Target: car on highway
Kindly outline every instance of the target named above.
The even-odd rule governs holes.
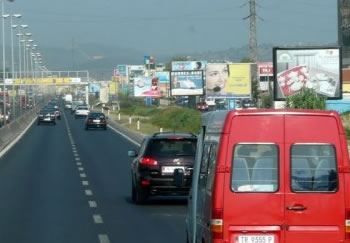
[[[84,105],[84,101],[78,100],[74,100],[73,102],[72,100],[71,110],[71,114],[74,114],[77,107],[77,106]]]
[[[107,129],[107,122],[106,118],[104,114],[100,112],[90,112],[87,116],[86,120],[85,121],[85,130],[89,130],[91,128],[101,128],[105,130]]]
[[[134,159],[131,165],[131,170],[132,200],[138,204],[142,204],[150,197],[156,195],[188,195],[191,183],[192,171],[195,155],[197,138],[194,134],[184,133],[155,133],[148,136],[144,139],[138,152],[134,150],[129,151],[128,155]],[[174,180],[174,174],[177,169],[183,170],[184,182],[182,185],[175,185]]]
[[[37,121],[37,125],[41,125],[41,123],[50,123],[54,125],[56,125],[56,118],[55,109],[51,108],[44,108],[42,109],[41,109],[38,115]]]
[[[80,117],[84,117],[88,116],[88,115],[90,112],[89,108],[87,107],[89,106],[84,105],[80,105],[76,107],[75,112],[75,117],[76,119]]]
[[[61,120],[61,113],[59,109],[60,108],[54,108],[56,117],[56,119]]]
[[[202,111],[208,111],[209,109],[209,107],[207,103],[205,102],[198,102],[196,105],[197,110]]]
[[[72,102],[68,101],[65,101],[65,110],[71,109],[72,107]]]

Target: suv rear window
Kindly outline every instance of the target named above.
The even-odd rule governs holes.
[[[231,187],[233,191],[238,192],[276,192],[278,189],[278,149],[276,145],[272,144],[237,144],[234,149],[234,153],[232,169],[232,180]]]
[[[152,156],[158,156],[162,157],[173,156],[193,156],[195,155],[196,145],[196,140],[192,139],[152,139],[149,144],[147,148],[147,155]]]
[[[291,183],[292,191],[297,192],[333,192],[337,190],[338,184],[335,150],[333,146],[325,144],[323,145],[317,145],[300,144],[296,145],[293,145],[291,151]]]

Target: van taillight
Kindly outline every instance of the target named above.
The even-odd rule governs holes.
[[[148,166],[156,166],[158,164],[156,160],[154,158],[150,157],[144,157],[140,159],[140,163],[143,165]]]
[[[350,240],[350,210],[348,207],[346,210],[345,228],[345,238],[346,240]]]
[[[213,239],[223,239],[223,210],[221,209],[216,209],[218,208],[214,209],[213,208],[211,223],[211,230]]]

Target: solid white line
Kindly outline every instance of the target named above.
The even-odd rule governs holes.
[[[92,190],[85,190],[85,194],[88,196],[92,196],[93,194]]]
[[[138,146],[140,146],[140,144],[126,135],[117,130],[113,127],[110,125],[107,126],[112,130],[126,139],[134,144]]]
[[[80,176],[82,178],[86,178],[87,177],[85,173],[81,173]]]
[[[102,224],[103,222],[102,216],[98,214],[94,214],[93,217],[93,221],[94,219],[95,224]]]
[[[100,243],[110,243],[110,241],[108,235],[100,234],[99,236],[98,234],[99,242]]]
[[[97,208],[97,203],[94,201],[89,201],[89,206],[92,208]]]
[[[5,154],[20,140],[29,129],[32,125],[37,119],[37,117],[35,117],[32,121],[19,135],[0,152],[0,158],[4,156],[4,154]]]
[[[87,186],[89,185],[89,182],[87,181],[82,181],[82,185]]]

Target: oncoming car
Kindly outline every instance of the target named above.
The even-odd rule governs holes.
[[[131,165],[132,185],[132,200],[138,204],[144,203],[150,196],[157,195],[187,195],[189,191],[191,181],[192,171],[196,148],[197,137],[193,134],[181,133],[156,133],[149,136],[144,139],[138,153],[132,150],[128,153],[130,157],[135,157]],[[184,178],[184,182],[181,186],[174,184],[174,172],[177,170],[182,170]]]

